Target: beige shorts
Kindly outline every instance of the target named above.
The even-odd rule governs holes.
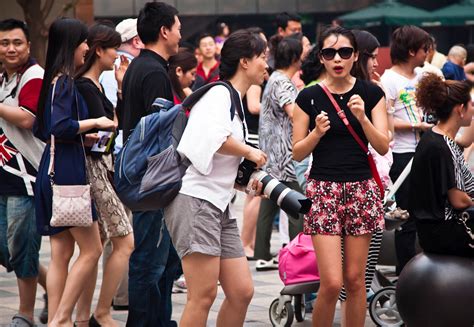
[[[97,159],[87,156],[87,172],[89,180],[91,184],[91,194],[99,216],[98,220],[101,237],[103,239],[125,236],[133,232],[131,221],[132,213],[119,199],[108,176],[108,172],[113,172],[112,156],[110,155],[104,155]]]
[[[178,194],[171,204],[164,211],[164,218],[174,246],[180,258],[192,253],[202,253],[207,255],[220,257],[224,259],[245,257],[245,255],[239,233],[236,220],[231,218],[228,207],[223,213],[208,201],[182,194]]]

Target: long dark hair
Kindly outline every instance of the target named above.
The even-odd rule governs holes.
[[[364,80],[371,80],[371,77],[368,72],[367,65],[369,59],[371,55],[375,49],[379,48],[380,44],[376,37],[367,31],[361,30],[352,30],[355,37],[359,51],[359,56],[352,69],[351,74],[357,78]]]
[[[323,64],[321,64],[319,57],[319,49],[318,45],[314,45],[313,47],[306,57],[302,63],[301,68],[302,73],[301,73],[300,77],[306,85],[314,81],[318,80],[321,75],[324,71],[325,68]]]
[[[103,24],[96,24],[90,28],[88,34],[87,43],[89,47],[89,50],[86,55],[84,64],[78,70],[75,76],[77,78],[81,76],[88,71],[98,58],[96,52],[97,48],[98,49],[118,48],[121,44],[121,38],[120,34],[110,27]]]
[[[354,49],[354,53],[358,51],[358,45],[355,38],[354,34],[349,30],[343,27],[339,26],[330,26],[322,30],[322,31],[318,39],[318,46],[321,52],[322,48],[323,50],[324,42],[325,40],[332,35],[335,35],[336,37],[343,36],[347,38]]]
[[[247,30],[238,30],[230,35],[224,44],[221,51],[220,74],[220,80],[227,80],[233,77],[236,73],[240,63],[240,58],[246,58],[250,59],[260,55],[266,51],[266,42],[262,39],[260,35],[252,33]]]
[[[169,58],[169,68],[168,72],[174,92],[182,101],[185,97],[185,95],[182,88],[177,75],[176,74],[176,70],[179,66],[182,70],[184,74],[196,67],[198,63],[196,58],[190,50],[186,48],[179,48],[178,54],[174,55]]]
[[[77,47],[86,40],[88,34],[86,25],[76,19],[66,18],[61,18],[53,22],[49,30],[48,44],[43,81],[39,97],[37,118],[40,130],[44,127],[44,113],[46,101],[52,81],[60,73],[71,79],[74,75],[75,71],[74,54]]]

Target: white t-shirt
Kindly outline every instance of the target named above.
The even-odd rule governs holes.
[[[413,79],[409,79],[395,72],[391,69],[387,69],[381,77],[381,82],[385,91],[387,99],[393,101],[394,105],[394,118],[415,124],[423,121],[423,111],[416,105],[415,94],[417,85],[423,74],[417,73]],[[403,153],[414,152],[419,141],[419,132],[410,130],[401,131],[399,130],[395,130],[394,137],[394,142],[393,153]]]
[[[179,153],[189,159],[191,163],[183,178],[180,193],[208,201],[224,212],[229,204],[233,195],[232,193],[239,165],[242,159],[241,157],[220,154],[216,152],[230,135],[240,142],[244,142],[243,123],[236,111],[232,121],[230,112],[231,104],[231,95],[225,86],[214,86],[192,107],[187,125],[177,149]]]

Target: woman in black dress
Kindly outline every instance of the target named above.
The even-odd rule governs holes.
[[[106,117],[89,119],[87,107],[82,97],[78,93],[73,81],[74,72],[83,64],[88,47],[86,43],[87,27],[78,20],[65,18],[54,21],[50,28],[44,78],[39,100],[37,120],[34,128],[35,136],[48,143],[54,134],[55,142],[54,182],[59,185],[71,185],[86,184],[86,171],[82,135],[89,130],[96,128],[103,129],[114,129],[114,122]],[[49,174],[50,152],[50,144],[47,144],[40,163],[35,188],[35,203],[38,232],[43,235],[50,235],[51,261],[48,268],[47,280],[48,300],[48,326],[72,325],[72,312],[81,292],[101,254],[102,250],[97,222],[88,227],[52,227],[50,223],[52,212],[52,191]],[[68,273],[68,268],[76,242],[81,253]],[[93,208],[91,214],[95,219],[95,212]]]
[[[410,216],[415,218],[420,245],[425,252],[474,257],[474,222],[472,218],[466,220],[462,218],[461,211],[473,206],[474,188],[474,178],[464,159],[463,148],[454,141],[460,127],[471,125],[474,110],[470,94],[471,86],[466,82],[448,80],[444,81],[439,77],[433,74],[429,74],[420,81],[416,94],[417,104],[427,112],[436,114],[439,121],[435,127],[424,133],[416,150],[411,171],[410,190]]]

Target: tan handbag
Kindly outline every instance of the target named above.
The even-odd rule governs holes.
[[[51,134],[50,161],[48,172],[50,179],[53,193],[52,204],[52,216],[49,224],[54,227],[86,227],[91,226],[93,221],[92,215],[90,183],[83,185],[56,185],[54,182],[54,167],[55,145],[55,139],[53,134]],[[53,110],[53,104],[56,82],[53,87],[53,92],[51,104],[51,113]],[[81,142],[84,154],[84,159],[86,155],[83,142],[81,136]],[[79,121],[79,111],[77,111],[78,119]],[[76,108],[78,103],[76,97]]]

